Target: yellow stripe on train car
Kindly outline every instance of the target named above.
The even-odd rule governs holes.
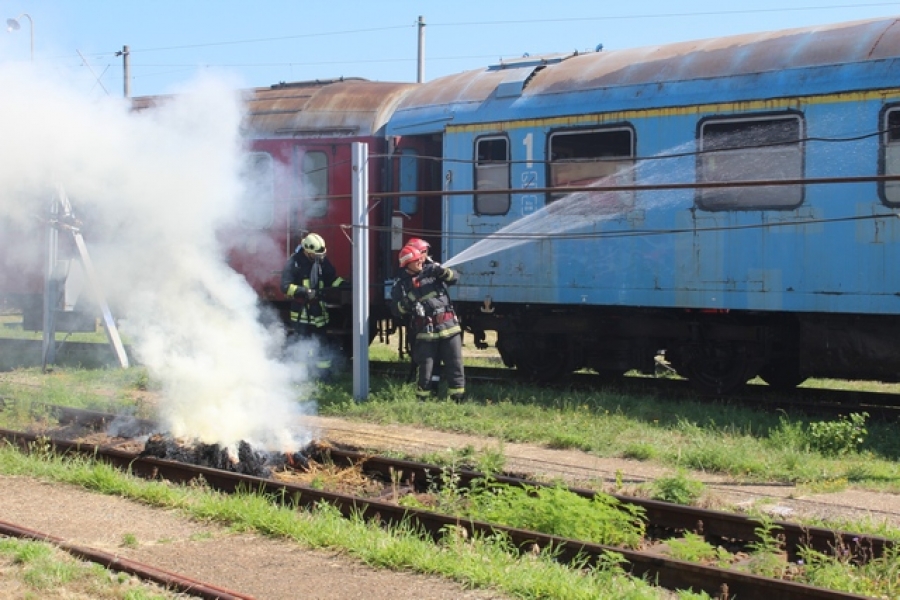
[[[471,133],[505,131],[519,129],[542,128],[618,122],[628,120],[710,114],[775,110],[798,109],[802,106],[829,104],[854,103],[876,100],[886,101],[900,98],[900,88],[855,92],[850,92],[800,97],[789,97],[772,99],[702,104],[680,107],[672,107],[590,113],[561,117],[492,122],[462,125],[447,125],[447,133]]]

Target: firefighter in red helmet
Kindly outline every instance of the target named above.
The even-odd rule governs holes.
[[[426,240],[419,238],[410,238],[405,245],[414,248],[425,255],[425,266],[436,263],[430,255],[430,245]],[[441,376],[441,364],[438,360],[433,366],[431,373],[430,389],[435,396],[440,388]],[[411,363],[410,382],[416,377],[416,365],[414,360]],[[408,346],[411,353],[411,340],[407,339]],[[414,328],[410,326],[407,331],[411,331]]]
[[[427,254],[412,244],[407,244],[399,252],[399,264],[402,270],[393,285],[391,293],[391,308],[394,315],[409,323],[409,337],[412,341],[412,358],[418,367],[417,394],[420,400],[425,400],[435,392],[432,385],[432,374],[436,365],[443,363],[448,383],[448,393],[451,399],[459,402],[465,399],[465,380],[462,356],[462,329],[449,297],[447,286],[455,284],[457,280],[456,274],[450,269],[433,262],[426,264]]]
[[[315,341],[316,347],[310,351],[310,371],[314,378],[329,380],[332,374],[333,358],[336,350],[325,332],[329,319],[329,313],[324,301],[324,289],[331,287],[344,287],[344,280],[337,275],[335,268],[327,257],[325,241],[319,234],[310,233],[302,240],[284,266],[281,279],[281,289],[284,294],[292,299],[290,310],[290,319],[296,334],[302,339],[310,339]]]
[[[422,239],[418,238],[411,238],[407,241],[406,246],[412,247],[416,249],[420,252],[425,255],[426,259],[426,263],[433,262],[430,256],[430,244],[426,241]]]

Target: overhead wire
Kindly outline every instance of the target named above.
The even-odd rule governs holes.
[[[898,175],[787,180],[766,180],[719,182],[701,182],[617,185],[604,185],[603,180],[592,186],[533,188],[513,188],[502,190],[414,190],[370,193],[370,197],[385,198],[396,198],[407,196],[442,198],[450,196],[463,196],[509,194],[544,194],[603,193],[637,191],[654,192],[711,188],[787,186],[875,182],[886,183],[900,180]],[[574,234],[518,233],[512,234],[497,232],[490,234],[492,238],[510,240],[563,239],[580,239],[687,233],[697,233],[739,229],[752,229],[858,221],[898,217],[895,212],[868,215],[786,221],[769,221],[750,225],[724,226],[684,229],[613,231]],[[884,135],[893,129],[879,129],[874,131],[846,137],[832,137],[810,136],[797,139],[796,144],[811,142],[838,143],[857,141]],[[688,157],[720,152],[722,150],[694,150],[686,152],[630,157],[635,162]],[[476,164],[479,159],[418,155],[413,159],[455,164]],[[480,239],[485,236],[464,233],[423,231],[417,233],[426,236],[438,233],[450,239]],[[750,150],[781,145],[785,142],[771,142],[727,148],[729,152]],[[302,173],[306,174],[346,165],[350,161],[340,161]],[[523,163],[554,164],[553,160],[533,159],[529,161],[503,161],[511,164]],[[350,195],[323,195],[318,198],[332,200],[348,200]],[[368,158],[383,160],[392,156],[384,154],[370,154]],[[760,208],[740,208],[736,212],[746,212]],[[792,206],[780,208],[781,212],[798,208]],[[372,227],[377,231],[389,231],[389,228]],[[709,212],[725,213],[730,211],[718,210]],[[606,160],[621,161],[620,157]],[[540,210],[547,210],[548,205]]]
[[[853,8],[867,8],[900,5],[900,2],[870,2],[863,3],[820,5],[814,6],[724,10],[633,14],[586,17],[524,19],[510,19],[486,21],[428,22],[427,27],[447,28],[481,26],[510,26],[528,24],[629,20],[732,15],[813,11]],[[266,43],[297,39],[350,35],[387,31],[417,27],[417,22],[411,24],[344,30],[338,30],[235,40],[226,40],[145,48],[129,48],[130,55],[158,52],[224,46]],[[395,62],[413,62],[415,57],[403,58],[365,59],[341,61],[316,61],[250,64],[204,63],[203,67],[264,67],[311,66],[320,65]],[[429,61],[473,59],[494,59],[496,54],[489,55],[429,57]],[[133,63],[133,66],[191,67],[196,69],[197,64],[167,63]],[[117,52],[95,53],[95,57],[115,56]],[[518,53],[510,52],[510,56]]]
[[[858,3],[834,5],[799,7],[783,7],[767,9],[744,9],[709,11],[676,12],[649,14],[625,15],[609,15],[594,17],[549,18],[534,19],[489,21],[478,21],[428,24],[429,27],[454,26],[489,26],[557,22],[572,22],[626,20],[652,18],[663,18],[734,15],[745,14],[772,13],[811,11],[818,11],[832,9],[875,7],[898,5],[898,2],[876,2],[874,3]]]
[[[498,26],[505,25],[538,24],[552,22],[579,22],[687,17],[708,16],[721,16],[745,14],[817,11],[834,9],[878,7],[900,5],[900,2],[873,2],[799,7],[783,7],[768,9],[747,9],[635,14],[625,15],[608,15],[593,17],[552,18],[526,19],[509,19],[489,21],[442,22],[429,22],[426,27]],[[131,53],[154,52],[229,45],[236,45],[319,37],[346,35],[404,29],[418,27],[416,22],[410,24],[347,30],[340,30],[237,40],[221,41],[148,48],[129,49]]]
[[[596,162],[620,162],[624,159],[640,162],[697,156],[719,152],[729,152],[751,150],[785,145],[789,142],[777,141],[773,142],[748,144],[741,146],[736,146],[725,149],[703,149],[674,153],[661,153],[657,155],[609,157],[597,157]],[[900,132],[895,128],[886,128],[847,137],[832,137],[810,136],[796,139],[789,144],[802,144],[810,142],[839,143],[857,141],[880,136],[893,131],[900,136]],[[426,155],[417,154],[413,156],[404,156],[408,159],[455,164],[476,164],[484,161],[454,157]],[[516,164],[531,163],[547,165],[559,162],[551,159],[533,159],[501,161],[505,164]],[[302,172],[303,175],[311,174],[339,166],[350,164],[349,160],[335,162],[325,166]],[[368,155],[370,159],[377,159],[384,160],[396,156],[389,154],[372,153]],[[529,188],[517,188],[506,191],[515,193]]]
[[[438,23],[427,23],[430,27],[490,26],[536,23],[580,21],[599,21],[633,19],[687,17],[852,8],[900,5],[900,2],[875,2],[877,3],[828,5],[811,7],[785,7],[774,9],[754,9],[627,15],[611,15],[596,17],[562,18]],[[154,52],[206,47],[258,43],[306,38],[375,32],[416,27],[412,25],[395,26],[279,36],[140,49],[131,49],[130,53]],[[482,190],[412,192],[376,193],[371,196],[432,195],[461,195],[491,193],[569,193],[579,191],[625,191],[622,187],[610,188],[593,186],[587,189],[565,187],[540,189],[530,188],[486,191]],[[701,155],[716,150],[693,150],[687,152],[638,157],[619,157],[608,160],[650,161]],[[805,220],[797,223],[789,222],[765,223],[746,227],[765,227],[879,218],[892,215],[865,215],[821,220]],[[657,231],[600,232],[593,234],[553,234],[562,239],[573,236],[579,238],[596,236],[600,234],[617,237],[625,235],[657,235],[661,233],[678,233],[678,230]],[[807,137],[790,143],[855,141],[884,134],[887,129],[844,138]],[[352,61],[304,62],[293,62],[287,63],[232,64],[214,66],[268,66],[338,64]],[[467,164],[477,163],[479,159],[467,159],[419,155],[415,159]],[[802,185],[803,181],[784,184],[776,180],[768,182],[736,182],[745,185]],[[703,187],[702,185],[683,184],[654,185],[652,189],[676,189],[684,186]],[[759,148],[776,145],[784,145],[784,141],[728,149],[735,150]],[[513,164],[526,162],[551,165],[552,160],[510,160],[505,162]],[[372,59],[352,62],[370,62],[413,61],[409,59]],[[148,63],[142,66],[182,66],[178,65]],[[336,199],[338,196],[320,196],[324,199]],[[322,168],[333,168],[341,163],[336,163]],[[384,158],[384,155],[373,155],[369,158]],[[549,237],[545,234],[534,234],[541,238]],[[720,228],[712,228],[703,230],[714,231]],[[529,239],[531,234],[517,234],[524,235]],[[429,60],[440,60],[444,58],[432,58]],[[445,57],[454,60],[460,57]],[[638,185],[632,189],[642,189]]]
[[[499,241],[572,240],[627,238],[682,234],[699,235],[716,232],[819,225],[834,223],[869,221],[874,219],[897,218],[897,213],[874,215],[849,215],[827,218],[814,218],[801,221],[772,221],[763,223],[723,225],[699,228],[694,227],[636,230],[615,230],[580,232],[527,232],[505,233],[501,230],[487,235],[475,233],[431,231],[433,230],[403,228],[409,236],[417,235],[425,237],[436,234],[449,239],[462,240],[482,240],[486,237]],[[374,232],[389,233],[394,230],[389,226],[371,225],[366,228]],[[352,229],[357,226],[348,225],[346,227]]]

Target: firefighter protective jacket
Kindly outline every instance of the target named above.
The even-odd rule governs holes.
[[[448,294],[447,286],[457,282],[455,271],[433,263],[425,265],[421,273],[413,275],[404,269],[393,284],[391,308],[394,315],[407,321],[411,329],[410,336],[419,341],[436,340],[450,337],[461,332],[461,327]]]
[[[336,270],[327,257],[312,260],[301,249],[290,257],[282,270],[281,289],[286,296],[291,297],[290,320],[319,327],[327,325],[329,318],[323,295],[324,288],[341,286],[344,280],[337,276]],[[308,290],[315,290],[315,297],[310,300]]]

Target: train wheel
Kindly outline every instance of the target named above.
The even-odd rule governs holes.
[[[759,373],[759,377],[775,390],[784,391],[788,391],[794,389],[805,381],[807,378],[801,375],[796,361],[792,363],[790,361],[786,362],[769,363],[762,368]]]
[[[674,363],[678,372],[689,380],[695,389],[705,394],[721,395],[729,393],[744,385],[755,375],[752,362],[748,360],[747,356],[732,344],[722,343],[720,344],[709,344],[690,352],[689,359],[685,360],[685,355],[677,353],[678,359]]]
[[[517,367],[524,379],[545,383],[557,380],[569,370],[569,363],[566,340],[557,336],[545,336],[534,338],[531,345],[520,347],[517,359]]]

